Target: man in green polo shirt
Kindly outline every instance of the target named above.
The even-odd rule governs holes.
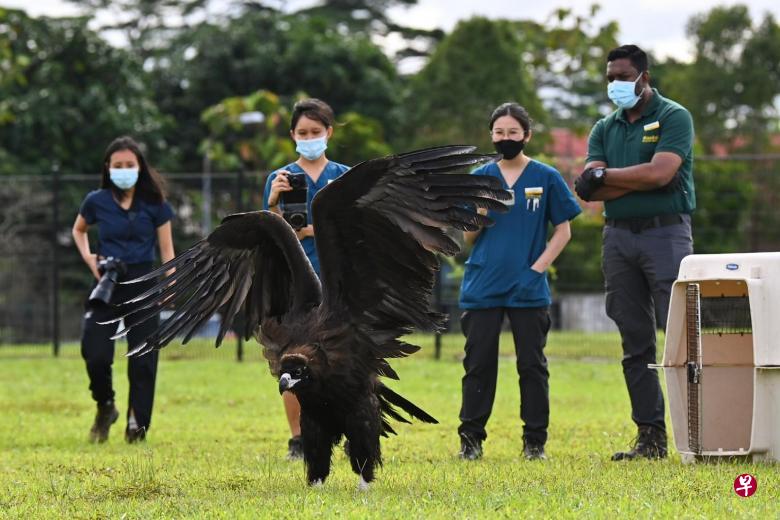
[[[575,182],[575,190],[584,201],[603,200],[605,208],[605,227],[603,237],[603,269],[605,280],[607,314],[620,329],[623,349],[623,370],[631,401],[632,417],[638,428],[638,435],[630,451],[615,453],[613,460],[665,458],[667,454],[667,441],[664,417],[664,401],[657,372],[647,366],[656,362],[656,328],[665,328],[671,287],[677,276],[681,260],[693,252],[690,216],[696,205],[692,172],[693,125],[690,113],[679,104],[663,97],[651,85],[646,53],[634,45],[624,45],[611,51],[607,58],[608,96],[619,107],[614,112],[597,122],[590,134],[586,169]]]

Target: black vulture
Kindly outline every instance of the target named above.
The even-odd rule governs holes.
[[[454,255],[460,247],[445,231],[449,228],[472,231],[493,222],[476,211],[476,207],[504,211],[510,195],[496,178],[470,175],[463,170],[496,158],[475,153],[471,146],[444,146],[370,160],[355,166],[319,192],[312,203],[312,218],[322,277],[319,281],[290,225],[278,215],[264,210],[227,216],[211,234],[168,263],[135,281],[157,279],[159,283],[128,303],[124,315],[134,314],[136,323],[159,312],[167,303],[175,303],[173,314],[130,355],[139,355],[164,346],[180,335],[185,343],[219,309],[223,318],[216,342],[218,347],[239,311],[244,308],[245,337],[257,336],[281,391],[291,390],[300,401],[303,450],[309,484],[322,483],[330,472],[332,449],[346,436],[346,451],[363,487],[373,480],[375,467],[381,463],[380,436],[395,433],[388,419],[409,422],[398,409],[423,422],[437,423],[433,417],[383,384],[378,377],[399,378],[387,360],[415,353],[420,347],[404,342],[403,337],[414,330],[437,330],[445,317],[431,310],[429,300],[439,262],[435,253]]]

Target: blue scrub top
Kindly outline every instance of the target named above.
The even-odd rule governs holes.
[[[174,213],[170,203],[150,204],[135,196],[130,210],[123,209],[115,199],[110,189],[101,189],[90,192],[82,202],[79,212],[88,225],[98,224],[98,254],[104,257],[112,256],[130,264],[152,262],[156,259],[155,246],[157,242],[157,228],[173,218]]]
[[[574,218],[581,212],[581,208],[558,171],[546,164],[531,159],[513,187],[507,185],[496,163],[487,164],[474,171],[473,175],[489,175],[501,180],[505,189],[514,189],[515,203],[506,214],[489,211],[489,216],[495,221],[494,225],[480,232],[467,262],[460,293],[460,306],[464,309],[477,309],[507,307],[541,307],[551,305],[551,295],[546,273],[536,273],[530,267],[540,256],[546,247],[549,224],[554,226]]]
[[[311,206],[314,196],[331,181],[337,178],[350,168],[345,165],[331,161],[329,161],[323,171],[320,175],[316,183],[306,174],[308,190],[307,197],[307,211],[309,215],[309,223],[311,219],[312,210]],[[268,177],[265,185],[263,203],[263,209],[269,210],[268,201],[271,189],[271,184],[278,174],[278,170],[286,170],[292,173],[306,173],[297,163],[291,163],[271,173]],[[320,276],[320,266],[315,245],[315,241],[313,237],[306,237],[300,241],[306,255],[310,261],[318,277]]]

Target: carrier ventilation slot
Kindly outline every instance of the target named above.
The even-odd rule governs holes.
[[[701,334],[752,334],[752,324],[748,297],[730,297],[709,297],[700,299],[701,321]]]

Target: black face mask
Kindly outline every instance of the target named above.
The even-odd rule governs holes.
[[[518,141],[509,139],[505,139],[493,143],[496,151],[502,155],[504,159],[510,160],[515,158],[523,149],[526,142],[522,140]]]

